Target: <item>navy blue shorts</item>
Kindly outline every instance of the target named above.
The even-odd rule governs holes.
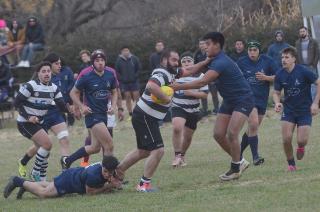
[[[235,111],[240,112],[242,113],[248,117],[252,111],[254,107],[254,102],[252,96],[245,98],[240,101],[236,102],[238,103],[229,104],[224,101],[223,100],[222,104],[219,109],[219,113],[230,115]]]
[[[51,113],[44,116],[43,121],[43,125],[42,123],[43,128],[47,131],[52,127],[61,123],[65,122],[65,120],[60,112],[56,112],[58,113]]]
[[[84,184],[81,181],[81,174],[85,168],[81,167],[77,167],[79,168],[72,168],[65,171],[53,179],[54,185],[57,191],[59,196],[61,196],[65,194],[77,193],[82,194],[86,192]]]
[[[93,114],[89,114],[85,116],[85,124],[87,128],[92,128],[94,125],[102,122],[103,123],[107,126],[107,122],[108,120],[106,112],[105,114],[99,114],[95,113]]]
[[[285,121],[296,124],[298,127],[301,126],[311,126],[312,122],[312,115],[309,113],[303,114],[299,114],[289,113],[283,112],[281,116],[281,121]]]
[[[189,129],[196,130],[197,126],[197,122],[198,122],[200,117],[199,114],[200,113],[189,113],[182,109],[183,108],[177,107],[172,107],[172,118],[176,117],[180,117],[185,119],[186,120],[185,125],[185,127],[188,127]]]
[[[258,105],[255,105],[255,108],[257,108],[258,115],[265,115],[266,111],[266,107],[262,107]]]
[[[137,91],[139,91],[140,90],[139,83],[137,80],[136,82],[130,83],[122,83],[120,84],[121,92]]]

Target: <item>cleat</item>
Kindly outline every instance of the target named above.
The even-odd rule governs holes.
[[[40,182],[41,180],[40,174],[35,172],[31,172],[30,177],[31,180],[35,182]]]
[[[3,192],[4,198],[8,198],[12,192],[17,186],[15,185],[14,180],[13,182],[14,177],[10,177],[9,181],[4,190],[4,194]]]
[[[296,150],[296,154],[297,160],[301,160],[302,159],[304,155],[305,149],[304,147],[298,147]]]
[[[18,199],[22,199],[22,197],[26,190],[22,187],[21,186],[17,194],[16,198]]]
[[[19,176],[25,178],[27,175],[27,169],[25,164],[24,166],[21,162],[21,160],[19,160],[18,163],[18,168]]]
[[[235,170],[230,169],[229,171],[219,176],[219,178],[223,181],[229,181],[239,179],[241,174],[241,171],[237,172],[233,171]]]
[[[182,161],[181,156],[180,155],[176,155],[173,161],[172,162],[172,166],[175,167],[179,167],[181,165]]]
[[[259,156],[258,158],[253,161],[253,164],[256,166],[260,165],[264,163],[264,158],[263,158]]]
[[[89,162],[81,161],[80,166],[82,167],[86,167],[90,165]]]
[[[155,192],[159,190],[157,188],[153,188],[151,185],[151,183],[142,183],[144,184],[140,186],[140,185],[139,183],[136,187],[136,190],[139,192]]]
[[[183,156],[181,156],[181,164],[180,162],[181,167],[183,167],[187,166],[187,163],[185,161],[185,157]]]
[[[68,156],[62,156],[60,160],[60,164],[61,164],[62,171],[66,171],[65,170],[70,168],[70,164],[67,164],[66,162],[66,158],[67,160]]]
[[[288,165],[288,170],[287,168],[288,172],[293,172],[297,170],[296,166],[290,165]]]
[[[241,162],[240,163],[240,173],[244,172],[249,166],[251,164],[246,160],[244,159],[246,158],[242,158]]]

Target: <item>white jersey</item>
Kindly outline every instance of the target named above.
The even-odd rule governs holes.
[[[184,91],[182,90],[178,91],[175,91],[172,101],[172,107],[179,107],[186,111],[186,112],[191,113],[199,112],[200,100],[194,97],[184,95]],[[198,79],[202,78],[205,75],[203,74],[200,75],[196,77],[193,76],[185,77],[178,79],[176,82],[183,84],[184,83],[191,82]],[[191,91],[201,91],[208,92],[208,85],[205,86],[199,89],[191,89]]]

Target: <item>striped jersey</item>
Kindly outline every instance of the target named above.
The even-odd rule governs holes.
[[[151,97],[151,93],[146,88],[143,94],[140,98],[137,103],[137,105],[142,111],[151,116],[160,120],[164,119],[165,116],[167,112],[171,105],[171,102],[167,104],[159,104],[152,101]],[[176,74],[172,74],[168,71],[163,68],[158,68],[153,71],[149,80],[154,82],[160,86],[167,86],[171,84],[176,77],[180,75],[182,70],[179,69]]]
[[[179,107],[189,113],[195,113],[200,111],[199,109],[200,103],[200,99],[198,99],[194,97],[184,95],[184,91],[182,90],[178,91],[175,91],[172,101],[172,107]],[[198,76],[193,76],[185,77],[178,79],[176,82],[181,84],[189,82],[202,78],[205,75],[203,74],[202,74]],[[208,92],[208,85],[205,86],[199,89],[190,89],[190,91],[199,91]]]
[[[19,114],[17,118],[17,122],[26,122],[29,116],[37,116],[41,120],[42,117],[47,114],[48,110],[51,106],[56,104],[55,101],[63,101],[63,96],[56,84],[50,82],[48,85],[43,84],[38,80],[31,80],[20,87],[18,94],[19,96],[23,97],[24,100],[21,105],[19,109]]]

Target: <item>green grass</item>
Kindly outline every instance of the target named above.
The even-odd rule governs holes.
[[[95,196],[68,195],[63,198],[57,198],[45,200],[41,200],[28,193],[19,202],[15,198],[15,191],[9,199],[0,198],[0,211],[319,211],[320,189],[320,182],[319,161],[320,147],[318,134],[319,124],[319,117],[315,118],[305,158],[297,163],[298,171],[290,174],[286,170],[286,162],[281,143],[280,126],[279,116],[269,111],[260,130],[260,154],[265,157],[266,163],[258,167],[250,166],[238,181],[220,183],[218,176],[229,168],[230,159],[213,140],[212,131],[215,117],[211,117],[207,120],[200,122],[194,137],[193,142],[186,156],[188,165],[184,168],[174,169],[170,166],[173,155],[171,140],[171,124],[161,128],[165,144],[165,155],[153,179],[153,184],[160,188],[160,192],[144,194],[135,192],[134,188],[142,173],[144,162],[140,162],[127,171],[126,178],[129,182],[122,191]],[[0,164],[1,169],[0,180],[0,186],[2,190],[9,177],[17,174],[17,159],[21,157],[31,142],[20,135],[13,122],[7,124],[7,129],[0,129],[0,153],[1,157]],[[114,133],[115,154],[120,160],[132,149],[136,147],[135,135],[130,122],[119,123]],[[80,122],[70,130],[71,147],[73,151],[82,145],[87,132]],[[50,157],[48,175],[50,179],[59,173],[59,146],[53,136],[54,146]],[[91,157],[91,162],[100,160],[101,153]],[[244,156],[251,161],[251,154],[249,148]],[[32,162],[30,162],[28,168],[32,168]],[[74,165],[80,164],[78,160]]]

